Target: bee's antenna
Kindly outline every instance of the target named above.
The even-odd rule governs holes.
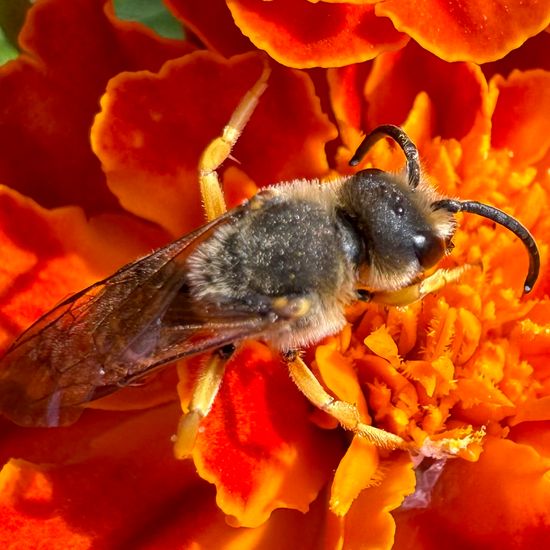
[[[407,159],[407,175],[409,184],[413,189],[418,186],[420,179],[420,172],[418,151],[415,145],[400,127],[393,125],[383,125],[376,128],[364,138],[362,142],[349,162],[349,166],[355,166],[360,162],[371,147],[384,136],[389,136],[400,145]]]
[[[525,226],[509,215],[502,211],[494,207],[475,201],[462,201],[451,199],[445,199],[434,202],[432,205],[432,210],[444,209],[452,213],[456,213],[462,211],[477,214],[493,221],[505,227],[515,234],[522,242],[528,251],[529,257],[529,264],[528,273],[524,285],[524,293],[527,294],[531,291],[539,275],[540,263],[539,251],[536,243],[533,237]]]

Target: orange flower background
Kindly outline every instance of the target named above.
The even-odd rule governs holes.
[[[550,315],[548,270],[550,163],[550,57],[550,4],[541,0],[474,2],[337,1],[166,0],[166,5],[187,30],[186,40],[163,39],[142,24],[120,21],[108,0],[41,0],[32,5],[19,36],[21,55],[0,68],[0,344],[3,350],[25,327],[67,295],[113,272],[117,267],[203,224],[197,180],[198,157],[228,120],[235,107],[269,62],[272,71],[265,94],[232,154],[220,171],[228,201],[233,206],[267,184],[299,177],[327,179],[350,171],[347,162],[365,132],[382,123],[401,124],[419,148],[426,174],[443,194],[485,202],[509,212],[532,231],[541,251],[541,276],[531,295],[520,295],[528,261],[522,246],[509,232],[475,216],[460,216],[453,253],[441,263],[446,267],[473,264],[461,279],[419,303],[400,309],[360,304],[350,307],[346,329],[306,352],[305,359],[332,395],[357,405],[364,420],[410,440],[452,438],[458,458],[415,465],[405,452],[382,452],[339,428],[331,418],[313,409],[291,382],[284,367],[262,343],[248,342],[231,362],[212,410],[203,423],[191,460],[174,459],[172,438],[200,358],[165,370],[142,386],[124,389],[87,410],[74,426],[53,429],[19,428],[0,418],[0,544],[7,548],[374,548],[543,548],[550,542]],[[381,142],[368,155],[365,163],[387,170],[399,169],[403,156]]]

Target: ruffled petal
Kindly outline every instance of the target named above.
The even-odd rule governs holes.
[[[506,79],[496,75],[490,84],[496,88],[498,95],[495,111],[493,115],[493,125],[491,139],[493,146],[498,149],[506,149],[513,152],[513,162],[522,165],[534,164],[546,156],[550,147],[550,135],[548,135],[546,121],[550,119],[550,72],[541,70],[534,70],[523,72],[515,71]]]
[[[328,434],[312,424],[308,417],[308,404],[292,383],[283,365],[275,359],[264,345],[252,343],[241,349],[228,366],[223,383],[212,410],[202,423],[193,456],[200,476],[216,485],[218,506],[229,516],[228,520],[232,525],[254,527],[266,521],[274,509],[282,507],[300,510],[305,513],[327,480],[341,451],[337,433]]]
[[[342,547],[351,550],[369,548],[390,550],[393,546],[394,536],[396,527],[392,513],[414,489],[415,483],[415,476],[408,454],[397,455],[381,464],[381,480],[379,484],[365,489],[354,503],[346,517],[341,520],[342,528]]]
[[[120,71],[128,69],[156,69],[167,59],[178,56],[193,49],[188,43],[170,41],[154,36],[152,32],[134,23],[122,23],[104,11],[106,0],[78,0],[68,3],[60,0],[36,3],[30,10],[20,37],[23,52],[18,59],[0,68],[0,105],[10,105],[0,113],[0,144],[2,151],[0,162],[0,183],[9,185],[48,207],[75,203],[84,207],[88,213],[119,209],[116,200],[105,185],[105,178],[89,144],[89,130],[98,107],[98,100],[109,78]]]
[[[367,127],[371,128],[384,123],[402,124],[406,120],[418,94],[423,91],[427,93],[434,110],[431,136],[440,136],[446,139],[452,138],[461,139],[471,131],[478,113],[483,107],[483,97],[487,84],[478,66],[467,63],[448,64],[411,43],[401,51],[382,54],[376,59],[366,84],[365,95],[369,105]]]
[[[45,509],[51,505],[53,488],[47,469],[39,467],[19,459],[8,462],[0,471],[0,520],[3,526],[0,532],[0,544],[6,548],[12,547],[15,540],[29,548],[39,546],[46,540],[50,545],[56,541],[77,550],[84,550],[90,548],[92,538],[75,530],[65,519],[58,515],[45,513]]]
[[[3,350],[25,328],[62,299],[112,272],[121,265],[139,255],[159,241],[160,233],[123,216],[103,215],[87,221],[81,209],[74,207],[68,207],[49,211],[38,206],[31,200],[6,187],[0,187],[0,254],[2,266],[0,270],[0,345]]]
[[[361,5],[344,3],[332,4],[321,2],[314,5],[304,0],[280,0],[276,2],[256,2],[252,0],[227,0],[227,4],[238,27],[257,47],[266,51],[273,59],[286,66],[299,68],[320,67],[337,67],[372,59],[381,52],[401,48],[408,40],[407,36],[396,31],[388,19],[376,17],[373,6],[367,4]]]
[[[183,540],[195,538],[200,526],[186,519],[191,517],[195,520],[204,513],[212,520],[211,510],[206,503],[211,496],[211,488],[198,480],[191,463],[173,460],[170,438],[179,412],[175,402],[171,405],[133,414],[86,412],[78,423],[71,427],[57,430],[31,429],[2,430],[2,455],[22,457],[6,464],[0,474],[0,526],[0,540],[21,541],[25,548],[38,547],[46,541],[49,547],[64,547],[74,543],[76,548],[134,546],[160,536],[180,521],[188,527]]]
[[[484,450],[478,462],[454,461],[448,462],[433,492],[428,510],[405,510],[394,513],[398,525],[395,548],[399,550],[418,548],[439,548],[443,539],[447,548],[478,548],[510,550],[514,548],[542,548],[547,544],[550,527],[550,485],[547,474],[550,465],[549,458],[541,455],[528,445],[518,444],[511,441],[488,438],[484,444]]]
[[[378,451],[374,445],[363,440],[356,435],[341,461],[335,473],[331,491],[330,510],[339,517],[345,516],[353,503],[363,490],[371,486],[379,484],[382,476],[378,469],[380,461]]]
[[[201,425],[193,464],[172,459],[171,439],[180,411],[176,403],[157,406],[175,399],[175,372],[169,368],[142,388],[129,388],[95,405],[120,411],[87,410],[76,425],[58,430],[20,429],[0,418],[0,461],[7,463],[0,475],[0,542],[67,547],[170,547],[279,548],[289,546],[364,548],[391,548],[397,526],[396,548],[479,548],[544,547],[549,530],[549,350],[548,199],[550,155],[544,126],[546,78],[544,54],[522,59],[520,51],[482,70],[472,63],[447,64],[411,42],[402,51],[380,54],[375,62],[330,70],[293,71],[274,63],[267,90],[234,152],[238,168],[230,158],[219,172],[231,206],[267,184],[296,177],[327,177],[332,165],[349,174],[344,164],[364,131],[387,121],[401,123],[419,147],[427,173],[444,194],[491,203],[523,221],[539,242],[542,265],[541,279],[529,297],[520,295],[528,263],[521,243],[508,232],[477,216],[459,215],[454,252],[443,259],[441,266],[473,265],[461,278],[420,302],[399,310],[365,303],[350,306],[347,328],[306,353],[305,360],[332,395],[357,405],[362,419],[421,444],[427,441],[467,460],[447,461],[436,484],[399,506],[415,485],[412,462],[406,453],[384,453],[343,432],[325,412],[313,410],[290,381],[284,368],[261,344],[249,344],[232,360],[212,412]],[[79,59],[64,42],[39,33],[27,43],[28,54],[5,69],[6,104],[17,106],[17,87],[34,82],[41,98],[53,94],[49,111],[26,89],[41,127],[33,130],[48,158],[49,139],[76,151],[45,124],[64,107],[70,114],[59,125],[88,127],[102,86],[114,74],[92,134],[114,195],[133,213],[161,224],[171,234],[181,234],[202,222],[196,175],[198,156],[219,132],[267,62],[254,51],[226,61],[207,51],[169,62],[156,75],[138,69],[158,70],[174,44],[163,44],[138,26],[122,30],[103,3],[76,2],[96,36],[85,39],[70,8],[59,21],[82,41]],[[5,255],[0,277],[5,303],[0,310],[1,345],[63,295],[113,270],[116,266],[166,240],[166,235],[118,215],[87,219],[77,208],[46,211],[11,191],[0,189],[0,235]],[[399,47],[406,41],[365,2],[253,3],[248,0],[230,0],[237,21],[256,42],[287,64],[340,66],[370,52]],[[225,54],[251,50],[230,19],[226,2],[212,3],[215,17],[204,8],[173,0],[172,7],[207,46]],[[368,155],[364,165],[399,170],[404,157],[382,140]],[[373,45],[353,23],[362,21],[387,23],[392,30]],[[75,151],[73,182],[81,164],[90,174],[90,190],[102,179]],[[86,206],[88,213],[114,207],[100,191]],[[60,5],[59,0],[47,0],[32,9],[30,21],[47,8]],[[530,39],[523,51],[534,52],[545,43],[546,34]],[[22,170],[32,155],[12,147]],[[313,35],[327,38],[308,51],[302,43]],[[108,59],[94,57],[102,40],[110,49]],[[80,59],[98,61],[81,78]],[[522,18],[501,25],[510,37]],[[25,117],[12,118],[17,131],[28,126]],[[341,141],[329,143],[337,134],[325,111],[339,127]],[[13,66],[33,76],[15,80]],[[334,15],[329,26],[317,18],[325,12]],[[181,374],[202,360],[197,358],[180,367]],[[530,72],[510,72],[516,58],[521,68]],[[457,43],[440,42],[440,53]],[[376,11],[399,3],[377,3]],[[49,74],[65,95],[50,86]],[[49,177],[36,180],[49,189]],[[432,13],[446,14],[438,4]]]
[[[94,150],[101,160],[110,187],[126,209],[140,216],[154,221],[166,228],[174,235],[184,234],[204,222],[198,183],[198,167],[199,157],[209,142],[219,135],[241,99],[259,77],[264,67],[265,59],[257,54],[244,54],[227,61],[209,52],[197,52],[166,64],[160,73],[123,73],[112,79],[102,100],[102,112],[96,119],[92,132]],[[268,88],[232,154],[249,177],[259,186],[299,176],[310,178],[326,174],[329,166],[322,146],[336,135],[335,129],[322,113],[311,82],[305,74],[274,68],[268,83]],[[289,131],[288,120],[292,120],[292,131]]]
[[[481,5],[476,0],[462,1],[453,1],[442,3],[436,0],[422,0],[412,3],[405,0],[387,0],[376,3],[375,14],[389,17],[397,29],[408,34],[423,47],[448,62],[467,61],[482,63],[499,59],[522,44],[526,39],[537,34],[550,24],[550,6],[546,1],[532,0],[508,0],[504,2],[499,0],[486,1]]]

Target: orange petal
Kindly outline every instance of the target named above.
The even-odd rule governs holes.
[[[269,521],[256,528],[236,528],[227,524],[224,514],[216,506],[213,496],[209,493],[201,493],[191,501],[185,500],[175,503],[178,513],[174,515],[174,521],[164,522],[163,528],[150,534],[145,544],[140,540],[139,548],[154,550],[165,548],[194,548],[199,549],[222,548],[226,550],[279,550],[288,546],[296,548],[304,547],[321,548],[323,544],[325,517],[324,499],[319,497],[306,514],[293,510],[277,510],[272,513]]]
[[[283,65],[300,68],[319,67],[338,67],[372,59],[381,52],[401,48],[408,40],[406,36],[395,31],[388,19],[375,17],[373,5],[365,5],[319,3],[314,5],[304,0],[280,0],[276,2],[256,2],[252,0],[227,0],[227,4],[237,25],[245,35],[249,37],[255,46],[268,52],[271,57]]]
[[[16,60],[0,67],[0,104],[10,106],[0,114],[0,183],[8,185],[50,207],[69,204],[80,204],[90,213],[119,209],[117,202],[106,186],[104,174],[89,145],[89,130],[98,107],[98,100],[109,77],[121,71],[131,69],[156,69],[167,59],[178,56],[193,49],[188,43],[169,41],[156,36],[143,26],[118,21],[105,13],[106,0],[78,0],[68,3],[61,0],[34,3],[30,10],[20,36],[20,42],[23,52]]]
[[[518,407],[517,412],[511,420],[510,425],[514,426],[523,422],[544,421],[550,421],[550,396],[547,395],[538,399],[532,399],[527,401]]]
[[[529,412],[534,416],[539,416],[545,419],[530,420],[522,422],[510,431],[509,437],[517,443],[532,447],[535,450],[544,458],[550,459],[550,421],[548,418],[548,404],[545,398],[546,403],[538,405]]]
[[[487,85],[479,67],[469,63],[446,63],[411,42],[400,51],[381,54],[374,62],[372,71],[368,77],[365,94],[369,105],[368,118],[368,129],[386,123],[401,124],[406,120],[419,92],[425,91],[433,105],[434,113],[430,136],[461,139],[472,130],[476,118],[483,109]]]
[[[113,547],[134,546],[136,541],[144,542],[153,537],[158,537],[174,523],[186,524],[188,540],[196,536],[199,528],[197,521],[205,516],[211,523],[217,516],[208,504],[212,496],[211,488],[197,478],[192,463],[173,460],[171,438],[179,413],[178,403],[137,414],[107,413],[88,410],[74,427],[51,430],[14,428],[2,432],[2,455],[18,456],[22,459],[8,464],[0,475],[3,485],[0,495],[0,540],[23,541],[24,547],[66,548],[74,542],[86,547]]]
[[[368,422],[369,418],[368,411],[364,396],[352,361],[340,353],[336,348],[332,341],[327,344],[318,346],[315,351],[315,365],[318,369],[320,374],[320,378],[330,391],[339,399],[346,402],[356,404],[363,421]]]
[[[381,474],[377,475],[379,463],[378,451],[374,445],[356,436],[339,464],[334,476],[334,480],[331,489],[330,510],[338,516],[346,516],[353,502],[365,488],[379,483]]]
[[[550,145],[550,137],[547,132],[546,123],[550,118],[550,73],[542,70],[534,70],[525,72],[514,71],[507,79],[497,76],[490,82],[498,91],[498,98],[493,118],[493,127],[491,137],[492,145],[498,149],[507,148],[513,155],[514,163],[526,165],[533,164],[543,158],[548,152]]]
[[[274,360],[267,347],[258,343],[251,343],[237,353],[228,366],[223,383],[212,410],[202,423],[193,456],[200,476],[216,485],[218,506],[229,516],[228,520],[232,525],[257,526],[266,521],[274,509],[282,507],[306,511],[328,478],[341,451],[337,432],[320,430],[309,421],[307,402],[292,383],[285,370],[278,360]]]
[[[0,530],[0,544],[5,548],[13,547],[14,541],[18,540],[27,547],[37,547],[45,543],[52,545],[58,544],[78,550],[86,550],[90,547],[92,537],[76,529],[63,517],[54,513],[44,514],[45,510],[51,506],[53,488],[52,483],[47,474],[47,468],[43,469],[21,460],[12,460],[0,470]],[[19,506],[27,509],[25,514],[20,512]],[[29,509],[34,509],[35,513],[29,513]]]
[[[198,163],[200,155],[209,142],[220,134],[240,100],[262,73],[265,59],[257,54],[244,54],[227,61],[208,52],[198,52],[167,63],[159,73],[125,73],[113,78],[102,101],[102,112],[96,119],[92,132],[94,149],[101,160],[111,188],[128,210],[163,225],[175,236],[189,231],[204,221],[198,186]],[[311,178],[326,173],[328,167],[323,145],[337,133],[322,113],[311,82],[306,75],[274,68],[265,93],[232,154],[249,177],[260,186],[297,176]],[[291,133],[286,122],[290,117],[293,121]]]
[[[550,527],[550,482],[547,475],[550,461],[528,446],[488,437],[479,461],[474,463],[459,460],[447,462],[443,473],[433,491],[431,502],[427,510],[398,511],[394,513],[398,527],[395,548],[399,550],[419,548],[435,549],[443,546],[452,550],[462,548],[482,548],[490,550],[510,550],[520,548],[545,548]]]
[[[5,187],[0,187],[0,254],[3,266],[0,272],[1,297],[0,302],[0,345],[3,349],[19,332],[69,294],[89,285],[150,248],[159,237],[159,233],[121,216],[103,216],[87,221],[82,211],[75,207],[67,207],[49,211],[38,206],[32,201]]]
[[[411,461],[407,454],[403,453],[392,456],[391,460],[384,461],[381,466],[384,476],[379,485],[367,488],[358,497],[343,521],[343,548],[350,549],[368,548],[388,550],[392,548],[395,530],[395,523],[391,512],[400,506],[406,496],[413,492],[415,485],[415,476]]]
[[[483,64],[482,69],[488,81],[497,73],[506,77],[515,69],[524,71],[539,68],[550,72],[550,58],[547,54],[550,48],[550,32],[542,32],[537,35],[529,39],[519,48],[510,52],[503,58],[494,62]]]
[[[365,338],[365,344],[377,355],[383,358],[391,364],[394,368],[398,368],[401,364],[401,360],[398,354],[398,349],[396,344],[388,332],[387,328],[384,326],[378,329]]]
[[[459,61],[467,61],[482,63],[499,59],[512,50],[521,46],[526,39],[537,34],[550,24],[550,6],[548,2],[535,0],[509,0],[504,3],[497,0],[488,0],[481,5],[475,0],[452,1],[443,3],[436,0],[422,0],[412,3],[402,0],[388,0],[376,3],[375,14],[389,17],[397,29],[408,34],[423,47],[448,62]]]

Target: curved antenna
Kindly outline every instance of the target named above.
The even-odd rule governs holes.
[[[363,158],[367,152],[377,141],[386,136],[390,137],[400,146],[404,153],[407,160],[407,176],[409,185],[414,189],[418,186],[420,179],[420,171],[418,150],[415,145],[400,127],[393,125],[383,125],[376,128],[364,138],[349,163],[350,166],[356,166]]]
[[[435,202],[431,205],[433,210],[444,209],[452,213],[456,213],[462,211],[477,214],[483,217],[491,220],[505,227],[515,234],[522,242],[526,248],[529,255],[529,264],[528,273],[524,283],[524,294],[530,293],[538,277],[540,268],[540,260],[539,251],[536,242],[528,229],[514,218],[502,211],[494,207],[475,201],[462,201],[451,199],[444,199]]]

